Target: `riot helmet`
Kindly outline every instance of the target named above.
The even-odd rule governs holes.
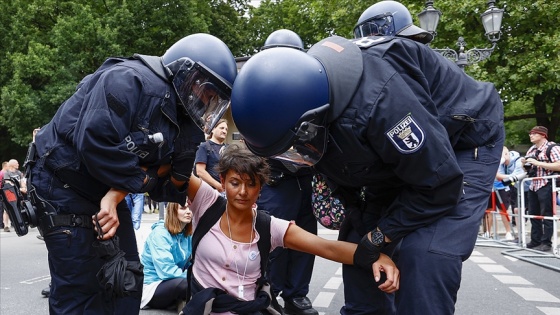
[[[263,47],[260,49],[263,50],[275,47],[286,47],[293,48],[301,50],[304,50],[304,46],[303,42],[297,33],[287,29],[281,29],[273,32],[268,36]]]
[[[358,38],[377,35],[386,36],[397,36],[404,37],[426,44],[433,40],[433,35],[426,31],[414,25],[411,14],[405,6],[396,1],[387,0],[378,2],[366,9],[359,18],[354,30],[354,37]]]
[[[329,83],[324,67],[316,58],[301,51],[285,47],[278,47],[261,51],[248,60],[240,71],[233,88],[231,101],[232,117],[248,148],[257,155],[283,160],[299,166],[310,166],[318,162],[326,149],[327,131],[326,124],[329,108]]]
[[[232,86],[237,74],[237,68],[235,60],[229,48],[218,38],[209,34],[198,33],[187,36],[178,41],[169,48],[161,58],[183,107],[186,112],[202,130],[212,130],[216,124],[229,107]]]

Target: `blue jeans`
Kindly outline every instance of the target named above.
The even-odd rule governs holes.
[[[125,198],[127,205],[131,212],[131,216],[134,230],[138,230],[140,227],[142,215],[144,208],[144,193],[138,193],[136,194],[128,194]]]

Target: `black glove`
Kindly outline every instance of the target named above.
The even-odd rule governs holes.
[[[196,154],[196,152],[186,151],[187,152],[174,153],[172,159],[172,175],[176,180],[181,181],[188,181],[192,172]]]
[[[179,181],[188,181],[193,170],[196,153],[199,144],[204,141],[204,134],[194,123],[190,118],[182,117],[182,121],[180,121],[180,131],[179,136],[174,143],[174,151],[172,155],[172,176]]]
[[[142,187],[140,192],[149,192],[156,186],[158,179],[158,173],[159,166],[150,166],[146,171],[147,176],[147,180]]]
[[[354,254],[353,261],[354,265],[356,265],[366,270],[371,271],[372,269],[372,264],[378,260],[380,256],[381,252],[381,247],[374,245],[368,237],[369,233],[367,233],[362,239],[359,244]]]

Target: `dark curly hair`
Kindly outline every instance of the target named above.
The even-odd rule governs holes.
[[[270,175],[270,168],[265,158],[260,157],[254,154],[246,148],[236,144],[231,144],[226,147],[223,152],[216,168],[221,177],[224,178],[229,170],[232,170],[240,174],[247,174],[253,182],[257,182],[257,178],[261,186],[268,182]]]

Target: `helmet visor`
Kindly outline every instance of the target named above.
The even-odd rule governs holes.
[[[175,75],[173,81],[173,85],[178,96],[185,110],[192,119],[205,133],[209,133],[213,129],[230,105],[231,86],[224,81],[216,74],[201,63],[193,63],[188,59],[181,66]]]
[[[295,171],[303,167],[309,167],[315,165],[322,157],[326,149],[327,137],[327,127],[316,125],[309,122],[305,122],[301,124],[296,133],[296,139],[292,147],[283,153],[272,157],[279,160],[291,171]]]
[[[356,26],[354,29],[354,34],[355,38],[359,38],[377,35],[387,36],[391,36],[395,35],[395,27],[393,21],[393,17],[391,13],[383,13],[385,14],[380,14],[373,17]]]

